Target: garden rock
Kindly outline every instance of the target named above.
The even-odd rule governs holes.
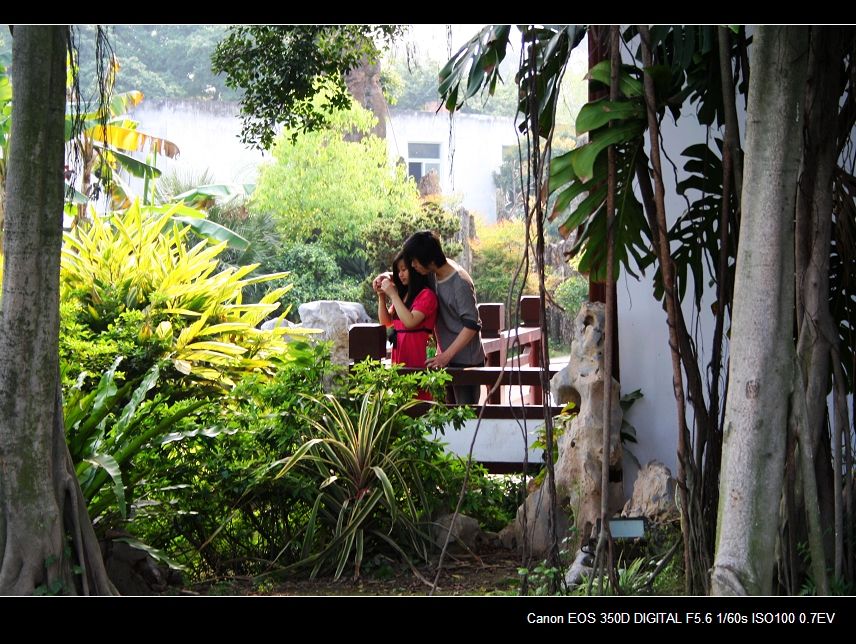
[[[319,340],[332,342],[331,357],[333,363],[347,365],[349,361],[349,348],[348,333],[350,328],[353,324],[369,322],[371,321],[362,304],[354,302],[348,302],[325,300],[302,303],[298,308],[302,327],[321,329],[322,333],[314,337]]]
[[[557,494],[561,503],[566,500],[574,515],[578,535],[588,535],[601,513],[601,480],[604,379],[603,356],[604,326],[604,304],[585,302],[574,320],[574,333],[568,365],[551,380],[551,391],[554,404],[575,403],[579,413],[559,423],[556,428],[564,429],[558,441],[559,454],[555,469]],[[622,459],[620,436],[622,412],[619,402],[619,383],[613,379],[611,393],[610,443],[608,459],[610,470],[620,470]],[[610,483],[608,508],[611,515],[623,506],[622,482]]]
[[[548,495],[543,484],[529,495],[524,503],[518,509],[515,520],[499,533],[499,540],[506,549],[517,549],[522,547],[524,530],[524,506],[526,517],[527,533],[530,550],[533,556],[546,556],[551,544],[550,532],[548,525]],[[556,512],[557,522],[555,529],[556,539],[560,545],[567,531],[569,521],[567,516],[557,502]]]
[[[591,554],[581,549],[577,551],[575,559],[568,570],[565,576],[565,581],[568,588],[573,589],[581,583],[584,577],[590,577],[592,570],[593,558]]]
[[[485,538],[482,534],[478,521],[466,515],[458,514],[453,525],[452,522],[453,514],[447,514],[437,519],[431,527],[432,540],[438,548],[442,548],[445,543],[449,526],[452,525],[452,529],[449,544],[450,549],[474,551],[478,544],[484,542]]]
[[[101,543],[102,554],[104,558],[107,573],[116,588],[121,595],[152,595],[162,593],[170,585],[180,585],[182,581],[180,574],[172,570],[167,566],[158,562],[145,551],[133,547],[122,541],[110,540]]]
[[[629,517],[644,517],[655,523],[664,523],[678,518],[679,516],[675,502],[675,492],[676,482],[668,468],[661,462],[655,460],[649,462],[639,473],[634,484],[632,496],[623,509],[622,516]]]

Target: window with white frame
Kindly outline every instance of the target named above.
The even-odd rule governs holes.
[[[418,182],[427,174],[433,170],[439,175],[440,173],[440,143],[408,143],[408,158],[407,162],[408,174],[413,177]]]

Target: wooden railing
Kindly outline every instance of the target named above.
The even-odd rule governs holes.
[[[504,303],[480,304],[479,310],[482,321],[482,344],[486,357],[486,367],[446,368],[452,378],[452,385],[483,385],[490,391],[499,378],[499,386],[484,402],[486,408],[483,417],[496,419],[525,417],[531,419],[543,418],[544,413],[541,383],[541,333],[539,318],[538,297],[525,296],[520,300],[521,326],[511,329],[504,329]],[[349,332],[350,358],[356,362],[369,357],[379,360],[388,357],[385,327],[379,324],[356,324]],[[529,387],[522,397],[513,390],[517,387]],[[548,413],[559,414],[560,407],[552,407]],[[548,369],[550,378],[559,370]],[[420,370],[402,368],[404,372]]]
[[[524,446],[531,447],[537,437],[537,430],[546,415],[557,416],[561,407],[544,408],[542,384],[540,308],[537,297],[523,297],[520,302],[520,326],[513,329],[504,329],[505,312],[503,304],[481,304],[479,310],[482,326],[482,343],[486,358],[486,367],[446,368],[452,379],[451,385],[479,385],[483,387],[482,404],[475,407],[483,421],[481,437],[474,443],[477,422],[469,421],[457,432],[446,432],[444,438],[450,451],[463,456],[469,452],[471,444],[475,444],[474,458],[493,473],[522,472],[527,466],[531,472],[540,467],[541,458],[540,451],[532,449],[526,458]],[[357,324],[349,332],[350,358],[356,362],[369,357],[379,360],[388,358],[386,328],[378,324]],[[427,407],[425,403],[411,408],[408,413],[419,415],[425,413]],[[546,367],[551,379],[558,369]],[[420,369],[401,368],[403,372],[414,372]],[[521,428],[527,433],[522,443]]]

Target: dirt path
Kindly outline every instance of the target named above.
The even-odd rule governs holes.
[[[425,565],[418,567],[418,571],[425,581],[419,579],[410,569],[399,563],[386,560],[369,565],[367,571],[358,581],[346,576],[335,582],[329,577],[312,580],[301,578],[283,580],[265,579],[252,582],[248,580],[230,580],[191,590],[190,594],[225,595],[290,595],[311,596],[354,595],[428,595],[431,587],[424,581],[432,582],[436,574],[436,559],[433,566]],[[435,595],[465,595],[516,594],[518,583],[519,556],[506,550],[497,549],[477,555],[447,555]]]

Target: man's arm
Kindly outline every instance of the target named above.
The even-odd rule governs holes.
[[[430,368],[443,368],[447,366],[458,352],[462,349],[480,332],[476,329],[464,327],[459,333],[451,345],[445,350],[438,353],[432,358],[426,362],[426,366]]]

